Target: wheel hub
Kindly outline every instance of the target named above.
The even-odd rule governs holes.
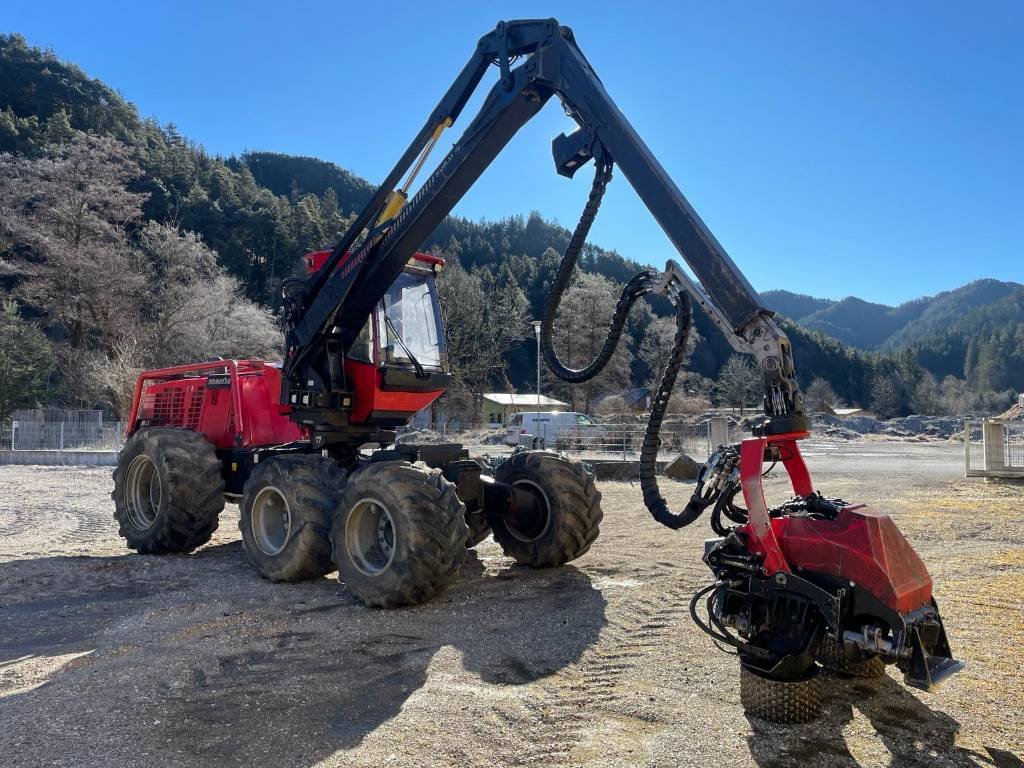
[[[376,499],[364,498],[353,506],[346,520],[345,541],[349,556],[358,570],[367,575],[374,576],[386,571],[395,556],[396,542],[396,533],[393,519],[388,509]]]
[[[125,499],[129,518],[133,526],[139,530],[146,530],[154,524],[159,511],[162,499],[162,484],[158,470],[151,458],[145,455],[139,455],[133,459],[128,468],[126,476],[126,490]]]
[[[289,540],[291,531],[291,520],[290,509],[286,499],[280,490],[273,486],[267,486],[258,493],[253,503],[251,514],[253,537],[259,549],[266,555],[273,556],[282,552]]]
[[[548,529],[551,519],[551,506],[547,495],[540,486],[530,480],[517,480],[513,484],[518,492],[515,495],[515,514],[505,519],[505,526],[511,534],[521,541],[529,543],[538,540]]]

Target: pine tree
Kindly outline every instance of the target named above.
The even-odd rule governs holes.
[[[6,299],[0,302],[0,420],[6,419],[15,408],[35,407],[46,401],[48,379],[54,368],[54,357],[50,343],[38,328],[20,318],[14,300]]]

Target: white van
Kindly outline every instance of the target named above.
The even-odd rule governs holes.
[[[556,448],[561,442],[575,445],[584,444],[598,440],[604,436],[605,430],[601,425],[597,424],[587,415],[575,412],[550,411],[552,412],[520,412],[511,416],[505,426],[504,443],[515,446]]]

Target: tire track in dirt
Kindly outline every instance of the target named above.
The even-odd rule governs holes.
[[[26,515],[23,511],[16,509],[5,509],[0,511],[0,537],[12,538],[27,529],[28,525],[26,519]]]
[[[642,588],[648,591],[633,595],[615,605],[596,647],[586,653],[574,669],[579,677],[567,685],[555,683],[544,686],[543,696],[530,705],[538,725],[529,732],[529,742],[510,765],[516,766],[571,765],[571,753],[598,719],[595,715],[603,711],[612,711],[631,694],[619,687],[629,672],[648,657],[651,651],[665,647],[689,622],[688,605],[693,592],[692,584],[705,574],[695,569],[676,569]],[[662,586],[665,577],[673,582],[662,591],[653,593],[648,590]]]

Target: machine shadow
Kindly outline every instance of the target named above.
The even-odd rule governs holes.
[[[62,713],[44,725],[14,736],[29,748],[37,740],[86,754],[80,741],[68,736],[61,718],[86,716],[98,732],[122,711],[132,712],[130,739],[163,746],[178,760],[314,764],[337,751],[358,746],[375,729],[397,715],[412,694],[423,687],[436,652],[448,646],[461,655],[462,667],[487,684],[518,686],[552,675],[575,661],[595,642],[605,622],[605,600],[586,575],[572,566],[542,571],[514,567],[489,575],[475,552],[470,552],[457,583],[435,602],[414,608],[385,611],[363,608],[334,578],[298,585],[269,584],[254,576],[237,543],[207,548],[192,558],[107,557],[49,558],[0,565],[0,721],[22,724],[41,711]],[[91,655],[56,669],[37,687],[3,696],[3,669],[25,659],[89,651]],[[30,593],[17,600],[18,586],[30,585]]]
[[[750,754],[760,768],[785,768],[796,765],[858,768],[861,764],[847,747],[843,731],[858,712],[868,719],[878,738],[891,757],[889,765],[894,768],[933,767],[937,765],[971,768],[986,765],[1002,768],[1004,764],[993,758],[991,750],[985,755],[957,746],[955,739],[960,730],[960,723],[945,713],[931,709],[901,683],[887,675],[876,680],[822,677],[826,700],[822,718],[801,726],[779,725],[749,717],[752,733],[748,738]]]
[[[149,557],[130,553],[109,556],[65,555],[16,560],[0,563],[0,666],[26,656],[62,655],[93,650],[102,642],[101,637],[114,622],[138,613],[152,603],[158,602],[163,594],[188,589],[199,581],[199,567],[213,567],[218,573],[242,557],[240,541],[207,547],[194,555]]]

